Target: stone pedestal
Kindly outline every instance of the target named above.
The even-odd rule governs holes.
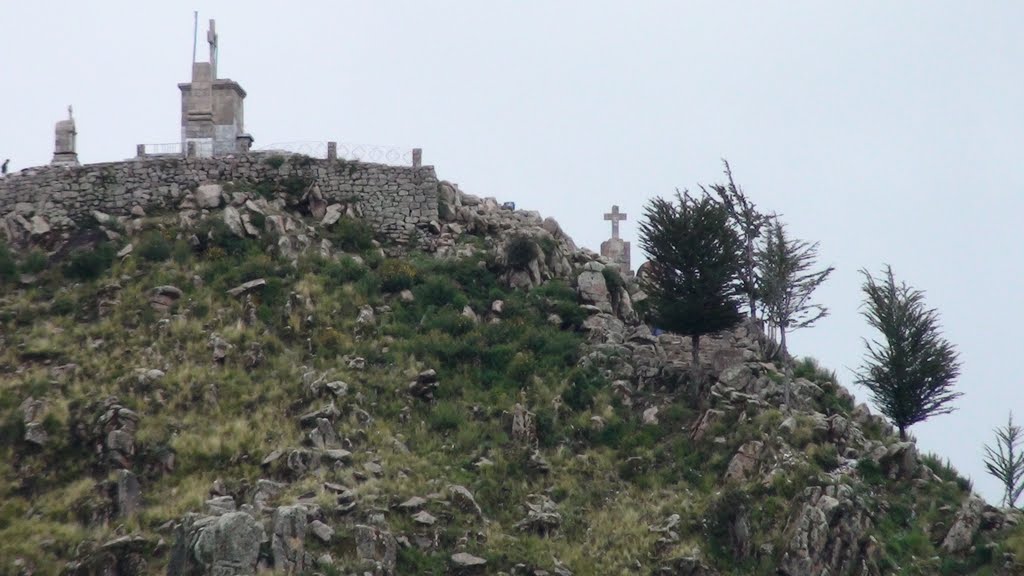
[[[75,125],[70,106],[69,107],[69,119],[56,122],[55,131],[55,142],[54,155],[51,161],[52,165],[71,165],[76,166],[80,164],[77,157],[76,146],[77,131]]]
[[[601,244],[600,251],[603,256],[619,265],[621,273],[627,275],[632,275],[630,248],[630,243],[619,238],[611,238]]]

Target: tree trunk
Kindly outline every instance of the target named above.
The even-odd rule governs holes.
[[[692,367],[695,375],[699,373],[699,335],[691,335],[691,353]]]
[[[784,326],[779,327],[780,332],[779,355],[780,361],[784,368],[785,379],[784,392],[784,401],[787,411],[790,409],[790,398],[793,370],[789,361],[786,342],[786,334]]]
[[[907,439],[905,426],[901,425],[899,427],[898,425],[899,431],[899,436],[901,441],[906,441]]]
[[[754,281],[755,277],[754,268],[755,264],[754,245],[753,240],[750,236],[750,232],[748,231],[746,242],[746,254],[748,270],[747,271],[749,307],[750,319],[756,319],[756,297],[754,291]]]

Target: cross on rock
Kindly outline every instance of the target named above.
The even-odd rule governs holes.
[[[617,239],[619,238],[619,221],[626,220],[628,215],[625,213],[620,213],[618,205],[613,205],[611,213],[604,214],[604,219],[612,222],[612,238]]]

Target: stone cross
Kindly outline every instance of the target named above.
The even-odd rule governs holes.
[[[214,79],[216,77],[218,50],[218,36],[216,32],[214,19],[209,19],[209,29],[207,33],[207,40],[209,44],[210,54],[210,63],[212,67]]]
[[[617,239],[619,238],[619,221],[627,219],[627,214],[619,212],[619,208],[617,205],[613,205],[611,213],[604,214],[604,219],[612,221],[612,238]]]

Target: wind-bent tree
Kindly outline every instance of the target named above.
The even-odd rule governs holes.
[[[871,326],[881,332],[884,342],[864,340],[868,355],[856,381],[868,388],[876,405],[898,427],[901,440],[906,440],[906,428],[931,416],[950,413],[955,410],[950,404],[963,394],[953,391],[953,384],[960,373],[960,363],[954,346],[941,336],[937,310],[925,308],[923,292],[895,282],[891,268],[886,266],[883,278],[875,279],[865,270],[860,270],[866,279],[862,288],[865,294],[865,316]]]
[[[738,308],[741,242],[730,224],[727,210],[707,193],[697,200],[685,192],[676,194],[678,204],[662,198],[654,198],[645,209],[645,220],[639,223],[640,243],[652,262],[644,282],[655,323],[663,329],[690,336],[692,344],[692,358],[694,373],[698,370],[700,336],[732,328],[743,320]]]
[[[722,205],[729,214],[730,221],[738,233],[742,243],[740,279],[743,293],[747,298],[750,319],[756,318],[758,297],[757,274],[756,243],[761,234],[763,227],[769,222],[770,217],[760,213],[739,186],[735,184],[729,163],[723,158],[724,171],[728,181],[726,185],[716,184],[709,186],[718,196]]]
[[[780,351],[783,359],[787,358],[788,352],[786,337],[788,331],[809,327],[828,314],[828,309],[824,306],[810,302],[812,294],[829,276],[835,269],[831,266],[812,272],[818,255],[818,242],[812,243],[788,237],[784,225],[776,219],[769,224],[763,241],[756,255],[759,272],[757,279],[758,292],[761,300],[763,316],[768,323],[778,328],[780,335]]]
[[[789,358],[786,336],[788,331],[809,327],[828,314],[828,308],[811,302],[811,295],[829,276],[835,269],[831,266],[812,272],[818,255],[818,244],[787,237],[784,225],[776,218],[769,225],[761,246],[757,253],[758,273],[758,290],[761,299],[763,316],[767,322],[779,330],[779,354],[789,376]],[[790,405],[791,378],[786,378],[784,389],[784,400],[786,407]]]
[[[984,447],[986,454],[984,462],[989,473],[1000,481],[1004,488],[1003,505],[1007,507],[1015,507],[1017,501],[1024,492],[1024,429],[1013,423],[1011,412],[1006,427],[995,428],[996,440],[996,450],[986,444]]]

